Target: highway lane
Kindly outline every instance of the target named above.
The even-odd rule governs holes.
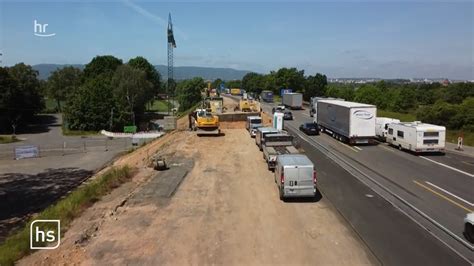
[[[470,176],[409,153],[388,147],[383,144],[376,146],[349,146],[339,142],[324,134],[323,134],[315,137],[308,137],[349,159],[355,164],[383,185],[410,203],[454,234],[460,239],[464,240],[462,233],[462,220],[467,212],[471,212],[474,208],[470,203],[474,202],[472,190],[474,186],[474,179]],[[458,163],[464,161],[469,162],[470,158],[449,154],[449,157],[437,156],[427,156],[428,159],[441,162],[449,166],[458,168],[468,174],[473,173],[470,164]],[[436,235],[472,261],[472,251],[458,243],[453,243],[453,239],[442,232]],[[297,128],[301,123],[312,121],[307,110],[302,111],[293,111],[295,121],[284,121],[287,125]],[[271,113],[271,107],[265,104],[263,110]]]
[[[360,235],[379,259],[385,264],[392,265],[412,265],[416,264],[441,265],[468,265],[473,261],[472,252],[450,238],[446,242],[446,236],[438,229],[414,211],[402,205],[385,192],[373,187],[371,183],[361,179],[359,174],[352,169],[348,169],[326,151],[316,148],[316,146],[323,145],[333,152],[345,157],[352,163],[374,177],[391,190],[401,194],[405,197],[411,196],[416,199],[420,198],[429,201],[434,201],[435,206],[442,206],[440,211],[442,214],[445,208],[451,208],[450,203],[428,191],[423,191],[423,188],[414,183],[415,179],[405,179],[401,182],[397,180],[393,181],[359,164],[356,154],[363,153],[371,154],[365,149],[378,147],[374,146],[351,147],[336,141],[325,135],[310,137],[303,134],[297,130],[297,126],[304,121],[311,121],[310,117],[303,111],[294,111],[295,121],[285,121],[290,132],[296,136],[307,154],[313,161],[318,169],[319,182],[322,193],[330,200]],[[379,151],[384,159],[384,153],[400,153],[397,149],[385,149]],[[271,105],[263,104],[263,110],[271,114]],[[456,235],[460,234],[462,223],[461,221],[457,227]],[[409,154],[411,159],[417,157]],[[413,203],[413,198],[407,198]],[[383,161],[377,164],[386,164]],[[416,195],[422,193],[422,197]],[[355,155],[346,156],[351,153]],[[380,167],[376,164],[375,168]],[[441,239],[438,235],[442,235]]]

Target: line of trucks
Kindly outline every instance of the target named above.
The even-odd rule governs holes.
[[[293,143],[293,136],[284,131],[271,127],[264,127],[260,116],[249,116],[247,119],[246,127],[251,137],[255,138],[255,143],[262,152],[263,157],[267,164],[268,169],[274,172],[274,180],[278,187],[280,199],[283,200],[290,197],[315,197],[317,192],[317,186],[316,188],[317,178],[316,171],[313,164],[306,155],[300,153]]]
[[[345,101],[341,99],[314,97],[310,103],[310,114],[313,118],[313,122],[318,125],[319,129],[329,134],[333,137],[341,141],[351,144],[365,144],[372,143],[376,138],[402,150],[409,150],[415,152],[444,152],[445,147],[446,127],[423,123],[421,121],[407,122],[400,122],[400,120],[383,117],[376,117],[377,110],[376,106],[367,104]]]

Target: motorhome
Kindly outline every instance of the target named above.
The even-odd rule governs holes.
[[[413,122],[409,122],[393,123],[389,124],[386,139],[389,144],[399,148],[401,150],[405,149],[415,152],[444,152],[445,146],[446,129],[444,126],[440,126],[423,123],[419,121],[415,121]]]
[[[394,123],[399,123],[400,121],[401,120],[391,118],[383,117],[376,117],[375,122],[375,133],[377,138],[382,141],[386,141],[386,137],[388,129],[389,124]]]

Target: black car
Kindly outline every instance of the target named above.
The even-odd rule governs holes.
[[[301,125],[300,125],[299,129],[308,135],[319,135],[319,128],[317,124],[313,123],[305,123]]]
[[[293,120],[293,116],[291,112],[289,111],[285,111],[284,114],[283,119],[286,120]]]

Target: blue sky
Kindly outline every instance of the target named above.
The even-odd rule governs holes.
[[[175,51],[175,66],[196,66],[229,67],[265,73],[285,66],[303,69],[307,75],[322,72],[331,77],[380,77],[384,78],[411,77],[447,77],[453,79],[474,79],[474,33],[473,2],[410,2],[404,1],[296,2],[283,1],[249,2],[204,2],[198,1],[176,2],[124,1],[93,2],[67,1],[42,2],[38,1],[20,2],[0,0],[0,48],[3,54],[2,65],[12,65],[18,62],[24,62],[28,64],[51,63],[66,64],[87,63],[96,55],[111,54],[124,60],[140,55],[145,57],[154,64],[166,64],[166,27],[168,12],[172,13],[178,47]],[[34,20],[42,24],[47,23],[46,34],[56,33],[54,37],[38,37],[34,35]]]

